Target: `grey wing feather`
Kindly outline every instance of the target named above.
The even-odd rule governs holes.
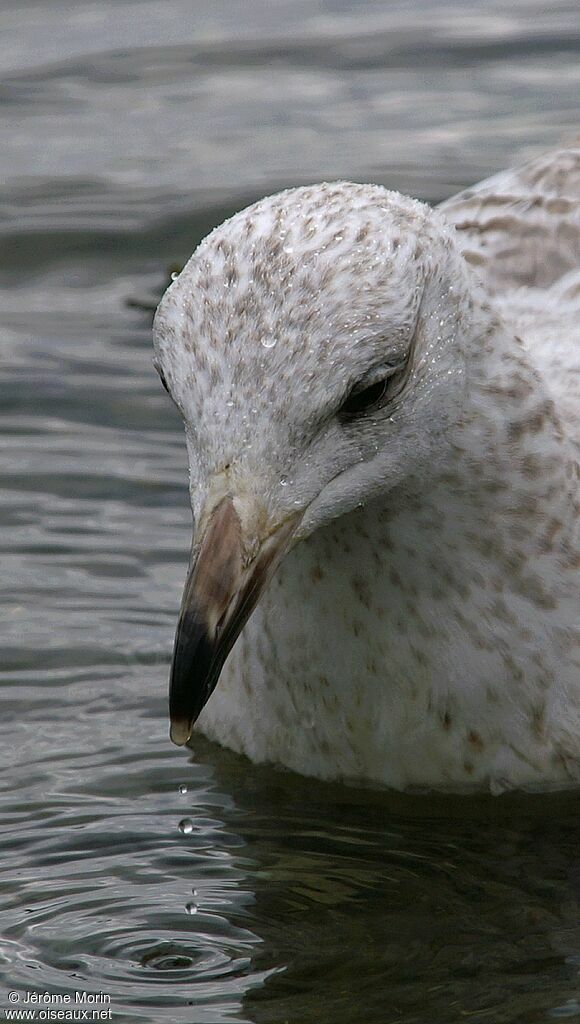
[[[445,201],[439,208],[460,234],[465,257],[474,266],[491,292],[500,293],[522,286],[548,288],[565,275],[580,266],[580,145],[553,150],[522,166],[499,173]]]
[[[563,428],[574,445],[580,443],[580,146],[554,150],[525,165],[498,174],[446,201],[440,208],[458,232],[465,258],[474,268],[505,319],[523,340],[535,365],[553,396]]]

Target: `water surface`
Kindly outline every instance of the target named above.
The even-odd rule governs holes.
[[[579,840],[576,799],[458,801],[403,798],[311,782],[245,761],[199,739],[192,757],[169,746],[165,716],[168,663],[189,545],[185,452],[180,423],[152,368],[149,320],[131,301],[161,289],[169,265],[187,257],[200,237],[229,212],[284,185],[337,177],[377,181],[435,202],[479,177],[576,133],[579,77],[577,7],[572,3],[440,2],[197,0],[96,0],[74,4],[38,1],[0,5],[0,228],[3,243],[0,256],[0,543],[3,547],[0,720],[0,963],[4,990],[107,993],[115,1022],[403,1024],[529,1022],[580,1016]]]

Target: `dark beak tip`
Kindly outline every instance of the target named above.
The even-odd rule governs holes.
[[[170,737],[174,745],[183,746],[190,740],[194,724],[214,690],[227,657],[256,604],[275,566],[283,555],[296,524],[295,516],[263,541],[252,563],[243,572],[242,559],[241,524],[231,498],[227,496],[214,510],[189,568],[175,640],[170,682],[169,711],[171,720]]]
[[[173,719],[170,728],[170,740],[177,746],[184,746],[190,738],[192,732],[193,724],[183,719]]]

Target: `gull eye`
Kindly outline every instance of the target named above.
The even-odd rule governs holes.
[[[411,364],[412,347],[403,361],[383,364],[375,369],[374,373],[370,374],[354,385],[338,410],[338,418],[344,421],[348,421],[387,404],[399,395],[408,378]]]
[[[383,378],[366,387],[360,388],[354,387],[343,403],[339,411],[340,418],[352,418],[378,407],[385,396],[388,388],[389,378]]]

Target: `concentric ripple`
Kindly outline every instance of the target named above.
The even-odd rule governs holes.
[[[213,793],[210,771],[185,764],[168,749],[165,737],[157,734],[153,743],[144,736],[139,750],[128,746],[107,753],[106,766],[88,752],[59,760],[56,750],[48,768],[43,758],[35,769],[34,749],[20,749],[20,765],[10,764],[10,773],[19,782],[17,802],[9,799],[3,805],[5,829],[0,885],[3,894],[2,971],[14,990],[107,992],[116,1013],[156,1021],[167,1009],[167,1019],[190,1020],[192,999],[200,1020],[215,1020],[239,1006],[245,990],[261,981],[264,973],[252,971],[252,952],[260,940],[247,924],[245,907],[252,898],[245,887],[247,872],[236,863],[244,840],[223,822],[229,799]],[[95,724],[75,728],[77,744],[89,751]],[[194,832],[186,837],[177,827],[185,806],[194,822]],[[179,779],[187,777],[194,799],[179,792]]]

